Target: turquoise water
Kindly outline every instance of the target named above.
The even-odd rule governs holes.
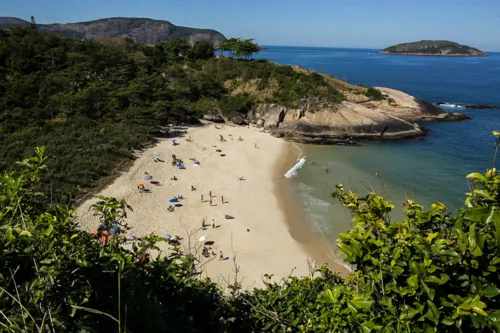
[[[468,173],[475,171],[483,172],[491,166],[494,149],[494,142],[491,132],[500,129],[500,110],[475,110],[451,109],[455,111],[463,112],[472,117],[471,121],[455,123],[441,123],[423,124],[431,133],[424,139],[393,142],[368,142],[359,147],[323,146],[299,146],[307,158],[307,163],[292,181],[305,205],[304,216],[310,230],[334,241],[339,233],[350,227],[350,217],[348,212],[333,201],[330,194],[337,182],[360,193],[365,193],[372,188],[392,200],[397,207],[394,218],[401,217],[401,203],[407,198],[412,198],[427,206],[438,200],[448,205],[451,212],[461,207],[468,187],[465,177]],[[260,55],[278,63],[299,65],[346,79],[352,83],[395,88],[431,102],[443,101],[455,104],[481,104],[500,105],[500,54],[492,54],[486,58],[449,58],[377,55],[375,50],[279,47],[270,47]]]

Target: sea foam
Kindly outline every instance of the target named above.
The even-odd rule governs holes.
[[[299,169],[301,169],[304,165],[306,161],[305,157],[303,157],[299,159],[299,160],[291,169],[287,171],[284,175],[287,178],[291,178],[296,176]]]

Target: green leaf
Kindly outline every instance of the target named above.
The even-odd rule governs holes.
[[[6,230],[6,232],[7,240],[10,241],[15,240],[15,236],[13,234],[13,230],[9,228],[9,229]]]
[[[429,288],[429,287],[426,283],[422,281],[421,284],[422,287],[430,299],[430,300],[434,300],[435,290],[433,288]]]
[[[450,318],[445,318],[440,321],[445,325],[450,326],[454,324],[456,322]]]
[[[478,306],[473,306],[477,303],[475,302],[471,304],[472,310],[477,313],[483,316],[488,316],[488,315],[482,308]],[[483,302],[478,302],[481,303]]]
[[[363,330],[364,333],[369,333],[373,331],[380,331],[382,327],[382,326],[377,325],[371,321],[365,321],[361,326]]]
[[[426,314],[426,318],[430,319],[432,321],[437,325],[439,322],[440,313],[439,312],[437,308],[433,302],[429,300],[427,300],[426,303],[428,307],[428,311]]]
[[[50,224],[46,231],[43,233],[47,236],[50,236],[52,233],[54,229],[54,226],[51,224]]]
[[[488,286],[482,290],[484,296],[490,298],[494,297],[500,294],[500,289],[493,285],[490,285]]]
[[[408,285],[412,287],[413,288],[417,288],[418,284],[418,275],[414,274],[416,275],[414,275],[407,279],[407,281]]]
[[[25,230],[21,232],[20,235],[21,236],[23,236],[32,237],[32,236],[31,232]]]
[[[70,239],[74,239],[74,238],[78,237],[78,234],[73,234]]]
[[[370,309],[373,303],[373,301],[365,299],[356,299],[352,301],[353,305],[358,309]]]

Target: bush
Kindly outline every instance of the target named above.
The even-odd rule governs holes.
[[[379,90],[369,87],[365,93],[365,96],[377,101],[385,99],[385,97]]]

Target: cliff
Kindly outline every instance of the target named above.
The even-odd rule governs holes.
[[[403,43],[392,46],[379,51],[379,53],[384,54],[407,55],[440,56],[487,56],[487,54],[475,48],[459,44],[455,42],[436,40],[424,40],[410,43]]]
[[[185,38],[192,44],[201,39],[207,39],[217,45],[226,40],[225,36],[219,32],[211,29],[201,29],[179,26],[174,25],[168,21],[148,19],[146,18],[106,18],[99,20],[84,22],[61,24],[37,24],[38,31],[44,33],[51,33],[70,38],[79,39],[97,40],[111,38],[130,37],[140,43],[151,44],[155,44],[158,40],[164,41],[176,37]],[[31,24],[28,22],[17,18],[5,17],[0,17],[0,28],[6,28]]]

